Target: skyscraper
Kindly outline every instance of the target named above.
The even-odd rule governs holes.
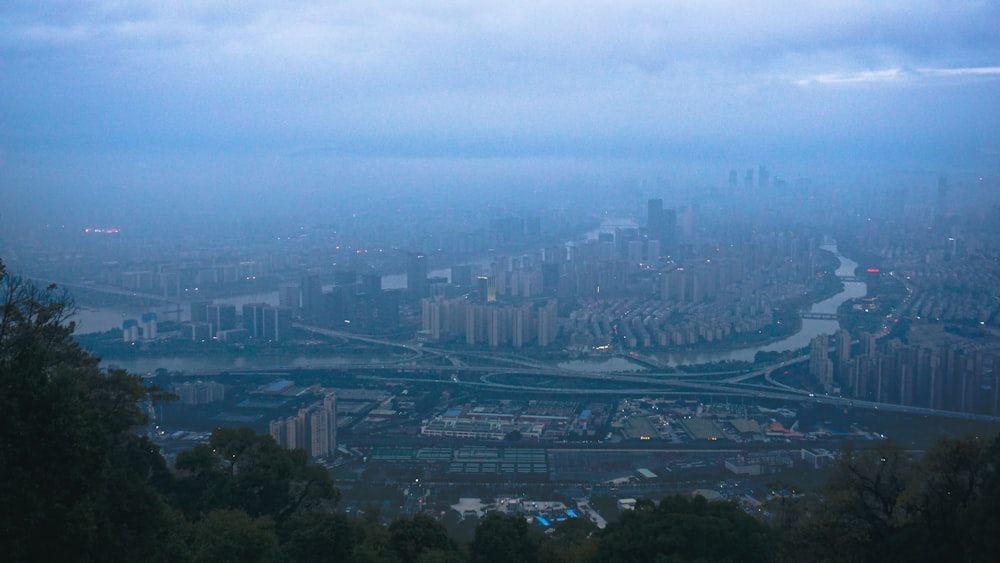
[[[312,321],[321,320],[324,316],[324,306],[322,284],[318,274],[308,274],[303,277],[301,287],[301,300],[302,314],[303,318]]]
[[[664,209],[662,199],[651,199],[648,201],[647,218],[647,234],[649,239],[660,241],[661,247],[666,248],[672,248],[676,242],[675,237],[677,222],[677,215],[675,209]]]
[[[212,326],[212,336],[221,331],[236,328],[237,320],[235,305],[229,304],[219,304],[217,305],[210,305],[206,308],[207,320]]]
[[[422,253],[416,252],[409,255],[407,265],[407,289],[412,299],[420,299],[429,295],[427,256]]]
[[[647,205],[647,227],[652,234],[658,232],[662,225],[663,209],[663,199],[649,199]]]

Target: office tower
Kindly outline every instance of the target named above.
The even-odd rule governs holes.
[[[729,187],[732,189],[736,189],[738,186],[738,175],[737,170],[731,169],[729,173]]]
[[[752,168],[747,168],[744,178],[744,189],[749,190],[753,188],[754,180],[754,172]]]
[[[407,289],[411,299],[419,299],[427,296],[429,291],[427,257],[422,253],[417,252],[409,255],[407,263]]]
[[[263,337],[268,340],[275,342],[280,342],[288,339],[291,326],[291,309],[266,306],[263,312]]]
[[[270,305],[263,303],[252,303],[242,305],[242,326],[248,333],[251,338],[264,338],[265,311]]]
[[[652,233],[658,233],[662,228],[663,206],[663,199],[649,199],[647,203],[647,229]]]
[[[324,301],[321,281],[318,274],[313,273],[305,275],[302,280],[301,287],[301,299],[302,317],[311,321],[319,321],[325,316]]]
[[[670,250],[676,250],[677,246],[677,228],[678,222],[677,217],[677,213],[675,209],[666,209],[663,211],[662,230],[656,238]]]
[[[236,307],[232,304],[220,304],[216,305],[212,304],[206,308],[207,322],[212,325],[212,337],[220,330],[228,330],[237,327],[237,322]]]
[[[650,199],[648,203],[647,232],[647,238],[654,240],[658,240],[663,248],[672,249],[676,244],[677,214],[675,209],[663,209],[663,203],[661,199]]]

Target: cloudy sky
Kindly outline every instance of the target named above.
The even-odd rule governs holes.
[[[127,0],[64,1],[6,0],[0,4],[0,188],[58,199],[65,193],[83,194],[244,193],[428,188],[460,185],[467,190],[502,182],[570,183],[584,179],[676,174],[686,182],[723,183],[729,169],[765,164],[788,176],[836,174],[841,171],[938,170],[954,174],[998,174],[1000,157],[1000,3],[993,1],[614,1],[305,1],[207,0],[138,2]]]

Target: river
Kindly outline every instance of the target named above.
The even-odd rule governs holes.
[[[821,334],[834,334],[839,327],[838,320],[803,319],[800,331],[784,339],[760,346],[732,350],[686,351],[654,354],[657,359],[670,366],[728,361],[753,361],[757,352],[780,352],[800,349],[807,346],[813,338]],[[842,303],[865,296],[867,290],[865,282],[845,281],[843,290],[839,293],[815,304],[809,309],[809,313],[835,314]],[[834,253],[841,263],[835,273],[839,278],[854,277],[858,263],[840,254],[835,245],[826,245],[820,248]]]

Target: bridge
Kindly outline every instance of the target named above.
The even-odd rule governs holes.
[[[819,313],[805,312],[800,314],[800,318],[805,319],[830,320],[838,320],[839,316],[835,314],[829,313]]]
[[[82,291],[114,295],[127,298],[145,305],[152,302],[159,303],[170,306],[183,307],[184,303],[180,298],[154,294],[131,290],[112,287],[52,280],[35,277],[25,277],[29,280],[41,284],[53,284],[60,288],[74,289]]]

